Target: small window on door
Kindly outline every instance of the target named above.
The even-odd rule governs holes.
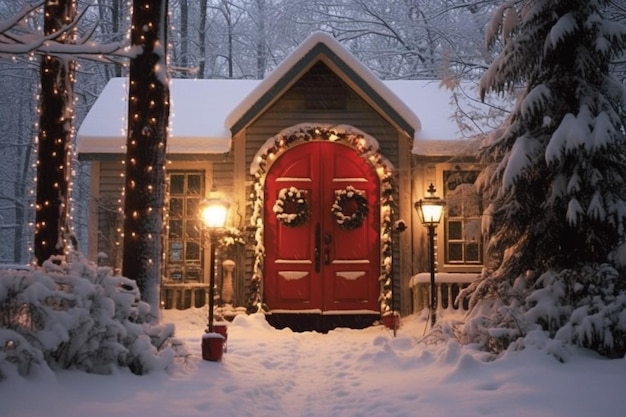
[[[167,232],[165,236],[165,266],[164,273],[166,281],[176,283],[202,283],[204,266],[202,252],[202,236],[198,214],[198,208],[205,189],[204,182],[204,171],[193,171],[171,171],[167,173],[168,198],[167,211]]]
[[[444,180],[444,195],[446,206],[444,226],[445,232],[445,264],[461,265],[479,265],[483,263],[483,249],[481,229],[482,199],[474,183],[478,175],[478,171],[449,170],[443,172]]]

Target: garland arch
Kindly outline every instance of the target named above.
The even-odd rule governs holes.
[[[394,197],[397,192],[393,177],[394,166],[379,152],[379,145],[376,139],[349,125],[307,124],[300,124],[285,129],[265,142],[256,154],[250,166],[250,173],[254,180],[250,197],[253,201],[253,212],[251,218],[251,225],[256,228],[255,237],[255,257],[247,307],[249,313],[260,312],[266,309],[262,302],[262,275],[265,250],[263,243],[263,233],[264,181],[271,162],[293,145],[306,141],[322,140],[347,144],[373,166],[380,180],[380,221],[381,257],[381,273],[379,277],[380,289],[380,309],[381,315],[392,311],[392,261],[393,257],[392,242],[393,219],[396,209]]]

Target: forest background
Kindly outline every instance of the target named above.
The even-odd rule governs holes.
[[[489,0],[478,1],[456,0],[425,1],[411,0],[306,0],[169,0],[168,64],[171,78],[220,78],[261,79],[312,32],[319,30],[329,32],[382,79],[438,79],[451,88],[457,86],[459,80],[478,80],[495,56],[497,49],[488,52],[485,45],[486,26],[494,9],[503,1]],[[0,200],[0,263],[29,263],[32,259],[35,190],[35,172],[39,77],[39,56],[31,55],[1,56],[0,64]],[[101,44],[129,41],[131,3],[126,0],[77,0],[78,10],[83,13],[78,23],[79,34]],[[110,77],[127,76],[128,61],[116,58],[91,58],[78,60],[75,88],[74,127],[78,127]],[[87,242],[86,229],[89,200],[98,198],[89,192],[89,162],[76,161],[72,197],[72,224],[80,249],[85,251]],[[25,3],[12,0],[0,0],[0,22],[18,14]],[[626,22],[626,6],[614,0],[606,14],[611,20]],[[617,79],[626,83],[626,61],[613,62],[612,70]],[[24,23],[31,32],[41,26],[41,15],[31,14]]]

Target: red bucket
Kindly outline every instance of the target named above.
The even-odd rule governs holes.
[[[214,324],[213,328],[215,333],[217,333],[223,336],[224,338],[224,352],[228,351],[227,350],[228,329],[227,325],[223,323],[219,323],[221,324]]]
[[[202,356],[204,360],[213,361],[220,361],[223,355],[225,339],[223,335],[213,332],[215,333],[205,333],[202,337]]]
[[[386,328],[391,329],[395,329],[397,330],[400,326],[400,318],[398,313],[396,312],[392,312],[390,313],[386,313],[382,318],[383,323]]]

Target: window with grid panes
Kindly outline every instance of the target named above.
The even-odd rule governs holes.
[[[165,277],[167,281],[178,283],[199,283],[203,281],[202,231],[198,215],[198,208],[201,201],[204,197],[204,171],[172,171],[167,173],[168,197],[168,207],[167,230],[165,242],[166,253],[165,258]]]
[[[443,172],[444,188],[444,196],[446,203],[446,209],[444,213],[445,220],[444,224],[445,232],[445,264],[478,265],[483,263],[483,251],[481,231],[482,199],[474,183],[478,175],[478,171],[449,170]]]

